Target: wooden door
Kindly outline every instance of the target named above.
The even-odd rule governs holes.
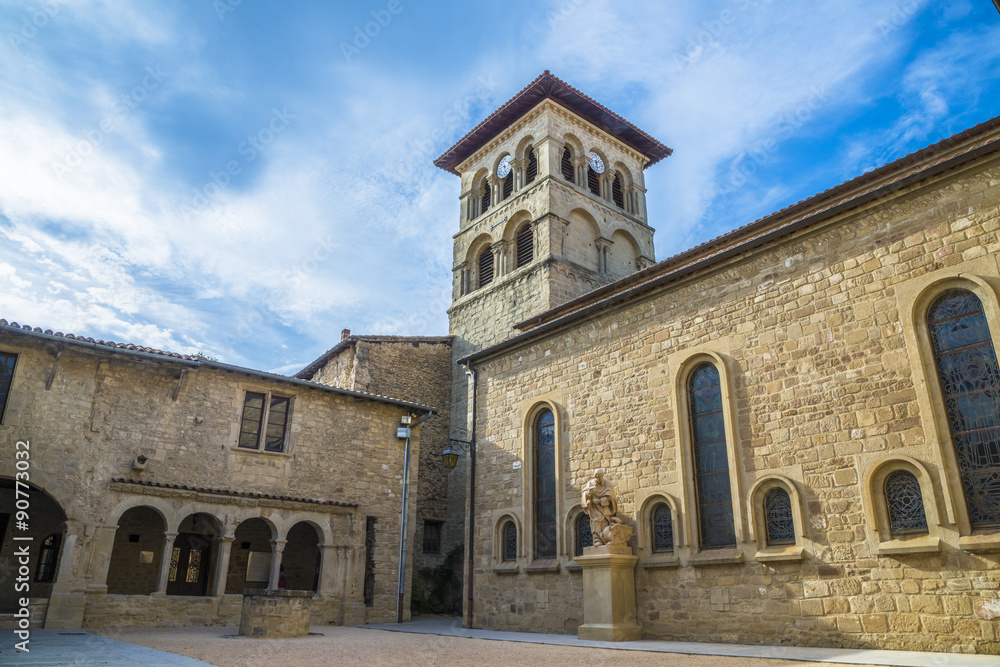
[[[176,539],[171,555],[170,569],[166,591],[167,595],[190,596],[203,596],[207,594],[208,575],[210,564],[211,538],[203,535],[187,533],[180,533]]]

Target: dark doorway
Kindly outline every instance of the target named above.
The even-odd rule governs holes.
[[[166,591],[167,595],[188,596],[204,596],[207,592],[208,576],[210,564],[211,543],[204,535],[189,533],[180,533],[175,541],[171,556],[170,569]]]

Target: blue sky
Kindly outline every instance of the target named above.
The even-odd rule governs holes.
[[[192,0],[185,2],[0,2],[0,317],[23,324],[185,352],[203,352],[229,363],[293,373],[338,341],[341,328],[368,334],[445,335],[451,282],[451,238],[458,228],[459,179],[433,167],[432,160],[546,68],[675,149],[674,155],[646,172],[647,202],[660,260],[1000,113],[1000,15],[990,1],[844,0],[805,3],[753,0],[622,3],[599,0],[468,2],[376,1],[267,3],[253,0]]]

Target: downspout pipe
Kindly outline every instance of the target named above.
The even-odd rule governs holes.
[[[401,526],[400,535],[398,580],[397,593],[396,623],[403,623],[403,605],[404,601],[407,542],[409,486],[409,475],[411,460],[411,437],[407,436],[405,440],[404,455],[403,484],[401,507]],[[429,418],[435,413],[430,411],[415,423],[408,425],[410,432]]]
[[[470,458],[469,515],[468,551],[467,586],[467,628],[472,629],[473,624],[474,584],[473,586],[474,567],[475,517],[476,479],[476,455],[477,451],[476,436],[477,396],[477,375],[471,366],[471,362],[466,362],[466,373],[471,379],[472,405],[472,414],[470,434]]]

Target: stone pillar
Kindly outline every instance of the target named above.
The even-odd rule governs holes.
[[[269,581],[268,590],[277,590],[279,581],[282,556],[286,544],[286,540],[271,540],[272,548],[271,572]]]
[[[635,590],[635,578],[634,569],[638,559],[628,546],[605,545],[585,548],[583,556],[577,556],[575,560],[583,568],[584,600],[584,624],[578,628],[579,639],[609,641],[629,641],[642,639],[642,632],[636,621]]]
[[[94,558],[93,575],[87,590],[97,592],[107,592],[107,578],[117,529],[117,525],[100,527],[96,539],[96,551]]]
[[[218,554],[215,576],[215,586],[214,597],[222,597],[225,593],[228,575],[229,564],[232,544],[235,538],[234,536],[225,536],[217,538],[219,545],[217,550]]]
[[[338,580],[336,575],[338,564],[338,547],[331,545],[321,545],[320,548],[322,555],[321,559],[319,583],[317,593],[320,596],[327,596],[336,595],[338,591]]]
[[[82,551],[84,544],[84,526],[82,522],[68,519],[65,536],[63,540],[54,584],[49,599],[44,625],[44,629],[81,629],[86,605],[86,595],[81,571]]]
[[[163,545],[157,589],[154,595],[165,595],[168,581],[170,567],[171,557],[173,546],[178,534],[177,532],[164,532],[164,545]]]
[[[494,278],[498,278],[505,274],[504,267],[504,241],[497,241],[490,246],[494,254]]]
[[[526,170],[526,160],[513,160],[514,180],[514,191],[516,192],[525,186]]]
[[[588,164],[588,159],[584,156],[578,156],[572,159],[574,166],[574,182],[583,187],[587,187],[587,173],[586,169]]]
[[[604,238],[599,238],[594,241],[599,253],[599,262],[598,271],[601,273],[608,273],[609,269],[609,250],[613,242]]]

